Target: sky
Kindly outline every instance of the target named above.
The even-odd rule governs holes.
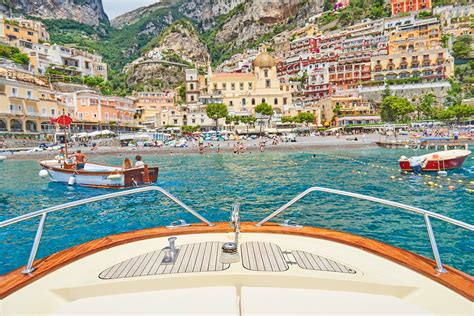
[[[117,16],[143,6],[149,5],[153,3],[159,2],[159,0],[102,0],[104,7],[105,11],[111,20],[112,19]]]

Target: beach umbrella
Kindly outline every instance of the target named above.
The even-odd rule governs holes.
[[[72,118],[67,115],[62,115],[55,119],[53,119],[53,122],[57,123],[62,126],[67,126],[71,125],[73,121]]]

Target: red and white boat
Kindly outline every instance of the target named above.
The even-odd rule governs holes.
[[[442,151],[419,156],[410,157],[402,156],[399,161],[400,169],[403,171],[410,171],[421,172],[419,171],[431,172],[451,170],[453,169],[460,168],[464,162],[467,156],[471,155],[471,151],[467,150],[445,150],[447,151]]]
[[[51,181],[55,182],[66,183],[70,185],[79,185],[92,187],[113,188],[124,188],[150,184],[157,181],[159,168],[146,166],[126,169],[120,167],[103,165],[94,163],[86,163],[83,169],[77,171],[74,164],[68,164],[61,160],[46,160],[39,163],[44,168],[40,172],[40,176],[45,177],[49,177]]]

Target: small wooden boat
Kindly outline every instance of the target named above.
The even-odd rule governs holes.
[[[445,150],[447,151],[442,151],[419,156],[410,157],[402,156],[399,161],[400,169],[403,171],[412,171],[417,172],[426,171],[430,172],[435,171],[443,171],[455,169],[460,168],[464,162],[467,156],[471,155],[471,151],[467,150]]]
[[[55,182],[66,183],[70,185],[79,185],[92,187],[113,188],[118,188],[135,187],[153,183],[157,181],[159,168],[154,166],[150,168],[146,165],[143,167],[125,169],[121,167],[103,165],[95,163],[86,163],[83,170],[77,170],[74,164],[69,164],[61,160],[44,160],[39,163],[44,168],[40,172],[41,177],[49,177],[51,181]]]

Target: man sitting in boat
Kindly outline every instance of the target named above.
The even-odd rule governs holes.
[[[142,161],[142,157],[139,155],[138,154],[135,158],[136,162],[135,163],[135,167],[144,167],[144,162]]]
[[[72,158],[75,160],[76,170],[80,170],[84,169],[87,158],[81,151],[82,150],[77,150],[75,154],[70,157],[71,158]]]

